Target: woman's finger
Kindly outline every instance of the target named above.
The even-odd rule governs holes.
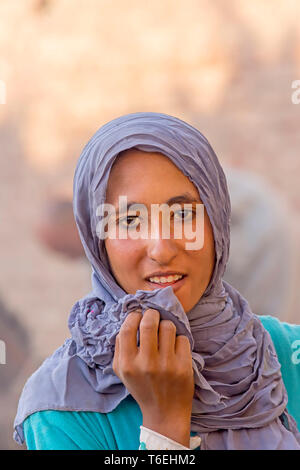
[[[180,357],[183,360],[187,358],[187,357],[190,358],[191,354],[191,349],[190,342],[187,336],[183,335],[180,335],[176,337],[175,348],[175,353],[178,357],[180,361]]]
[[[159,334],[158,347],[159,353],[162,357],[166,357],[171,354],[174,355],[175,353],[176,331],[176,326],[172,321],[168,320],[161,320],[159,327]]]
[[[158,311],[154,309],[147,309],[144,313],[140,323],[140,353],[144,355],[148,358],[152,357],[154,353],[158,351],[158,330],[160,319],[160,315]]]
[[[118,376],[119,360],[119,334],[117,334],[115,341],[115,347],[113,360],[112,365],[113,370]]]
[[[138,351],[137,342],[137,333],[140,322],[142,318],[142,313],[134,311],[127,315],[121,327],[118,335],[119,337],[118,352],[120,360],[124,361],[128,360],[132,360],[136,355]]]

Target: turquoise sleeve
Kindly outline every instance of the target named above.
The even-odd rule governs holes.
[[[23,424],[25,439],[28,450],[104,450],[108,448],[104,432],[93,412],[74,412],[64,411],[46,410],[34,413],[27,417]]]
[[[76,411],[45,410],[33,413],[26,418],[23,425],[25,440],[28,450],[134,450],[138,449],[139,444],[140,426],[142,423],[142,413],[137,403],[130,394],[114,410],[108,413]]]
[[[286,388],[288,396],[288,401],[287,408],[289,413],[293,416],[297,423],[297,426],[300,432],[300,325],[283,322],[272,316],[258,316],[264,327],[269,333],[274,344],[279,361],[281,365],[281,370],[282,378]]]

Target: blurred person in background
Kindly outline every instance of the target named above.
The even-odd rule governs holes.
[[[54,252],[59,253],[70,259],[76,259],[85,257],[84,251],[79,237],[75,222],[73,213],[72,200],[67,198],[67,196],[56,195],[56,196],[49,197],[42,208],[39,219],[37,221],[35,229],[35,234],[40,243],[48,249]]]
[[[27,329],[18,318],[16,314],[7,306],[1,294],[0,301],[0,339],[5,346],[4,350],[5,356],[0,362],[0,449],[8,449],[11,445],[11,438],[10,425],[15,412],[15,401],[11,399],[13,395],[15,383],[25,371],[26,366],[30,363],[32,359],[29,335]]]
[[[283,321],[289,321],[289,311],[293,295],[293,289],[297,256],[297,248],[293,235],[293,226],[290,219],[291,215],[280,195],[261,177],[246,170],[225,167],[224,171],[227,178],[232,208],[230,255],[224,276],[224,280],[235,286],[250,303],[253,311],[260,315],[272,315]]]

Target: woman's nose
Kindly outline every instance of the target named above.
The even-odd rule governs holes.
[[[159,264],[164,265],[171,264],[172,260],[177,256],[178,252],[178,247],[175,240],[171,238],[163,238],[161,234],[155,238],[151,239],[151,238],[147,240],[147,253],[148,257]]]

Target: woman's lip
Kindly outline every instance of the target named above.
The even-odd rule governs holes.
[[[147,280],[146,282],[150,285],[153,289],[154,290],[158,288],[162,288],[170,286],[172,286],[174,292],[178,290],[185,282],[187,275],[186,275],[182,278],[176,281],[164,283],[155,283]]]

